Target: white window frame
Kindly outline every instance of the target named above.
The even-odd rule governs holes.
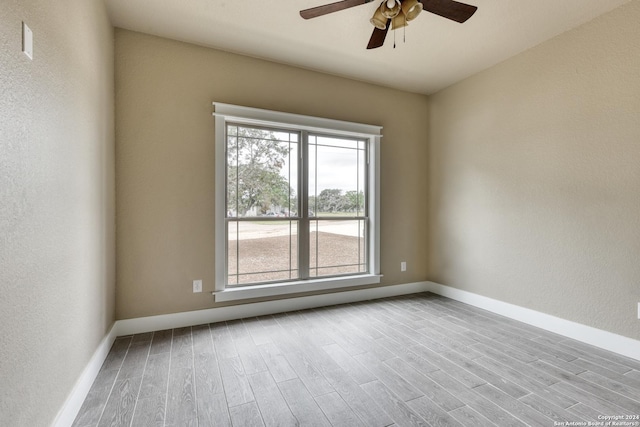
[[[318,291],[370,285],[380,283],[380,188],[380,144],[382,127],[377,126],[301,115],[214,102],[215,132],[215,285],[213,294],[216,301],[226,301]],[[226,196],[226,122],[269,127],[279,127],[329,135],[363,138],[369,140],[368,199],[369,224],[367,228],[369,243],[368,273],[356,275],[301,280],[276,283],[226,286],[227,233],[225,220]]]

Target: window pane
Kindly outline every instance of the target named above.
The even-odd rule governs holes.
[[[227,125],[227,217],[292,216],[297,216],[297,196],[296,191],[298,171],[298,134],[286,131],[256,128],[234,125]]]
[[[364,141],[320,136],[311,135],[309,141],[309,217],[346,216],[365,216],[366,196],[366,153]]]
[[[310,225],[310,277],[346,274],[363,273],[367,271],[366,249],[366,220],[311,220]]]
[[[298,221],[268,221],[228,221],[228,249],[227,253],[228,285],[271,281],[276,280],[288,280],[298,278]]]

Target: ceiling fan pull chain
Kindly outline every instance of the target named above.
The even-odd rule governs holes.
[[[396,33],[397,32],[393,31],[394,37],[394,42],[393,47],[395,50],[396,46]]]

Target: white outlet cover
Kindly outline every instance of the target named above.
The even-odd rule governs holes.
[[[638,304],[638,319],[640,319],[640,301]]]
[[[25,54],[25,55],[31,59],[33,59],[33,32],[23,21],[22,26],[22,37],[23,45],[22,50]]]
[[[193,292],[196,293],[202,292],[202,280],[193,280]]]
[[[402,272],[406,271],[407,265],[406,267],[406,262],[401,262],[401,271],[404,271]]]

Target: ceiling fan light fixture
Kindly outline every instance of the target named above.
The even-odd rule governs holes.
[[[407,21],[408,21],[403,13],[399,13],[397,16],[392,19],[392,25],[391,29],[394,30],[404,27],[408,25]]]
[[[382,13],[381,8],[376,8],[376,12],[375,10],[373,17],[370,20],[371,24],[375,27],[381,30],[385,30],[386,28],[387,23],[387,19]]]
[[[414,19],[421,13],[423,9],[423,5],[420,1],[416,0],[404,0],[402,4],[402,12],[406,18],[407,23],[408,22]]]
[[[400,13],[402,9],[401,4],[399,0],[386,0],[381,3],[380,8],[379,8],[382,14],[385,18],[392,19]],[[393,4],[393,6],[390,5]]]

